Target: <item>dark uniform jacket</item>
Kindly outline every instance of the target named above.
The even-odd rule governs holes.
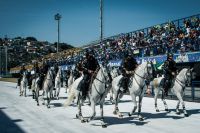
[[[121,64],[122,70],[122,75],[125,76],[126,75],[126,71],[134,71],[137,66],[137,62],[135,58],[131,57],[128,57],[123,59]]]
[[[176,73],[177,68],[176,67],[176,63],[173,59],[172,61],[166,60],[164,63],[163,69],[164,75],[165,76],[170,76],[171,77],[172,76],[172,72]]]
[[[90,57],[84,60],[83,63],[83,74],[89,74],[89,70],[95,72],[96,70],[99,66],[99,64],[97,60],[92,56],[90,56]]]

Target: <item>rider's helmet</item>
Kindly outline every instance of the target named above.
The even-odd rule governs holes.
[[[173,54],[172,53],[168,53],[167,55],[167,59],[171,59],[169,58],[173,59]]]

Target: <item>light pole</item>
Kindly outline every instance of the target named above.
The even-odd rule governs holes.
[[[7,52],[7,46],[5,46],[5,52],[6,62],[5,66],[6,64],[5,68],[6,68],[5,74],[7,75],[8,70],[7,67],[7,61],[8,63],[7,59],[8,61]]]
[[[56,39],[58,39],[57,42],[57,54],[58,52],[58,47],[60,39],[60,22],[61,16],[58,12],[54,17],[54,19],[58,21],[58,29],[57,30],[58,34],[58,38]]]
[[[103,38],[103,0],[100,0],[100,44],[102,44]]]

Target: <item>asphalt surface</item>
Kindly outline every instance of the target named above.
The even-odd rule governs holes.
[[[193,102],[186,102],[186,108],[188,111],[189,117],[184,117],[184,114],[178,115],[175,113],[175,109],[177,101],[175,100],[167,100],[168,105],[170,112],[168,113],[164,111],[164,107],[161,101],[162,100],[158,100],[158,106],[161,112],[156,112],[154,108],[154,102],[153,98],[146,97],[143,99],[142,112],[144,117],[144,121],[139,121],[137,117],[137,113],[131,117],[128,117],[128,112],[132,110],[133,105],[130,96],[124,96],[119,104],[120,111],[124,114],[124,118],[119,118],[113,114],[114,105],[111,105],[107,99],[104,107],[104,112],[105,120],[107,124],[107,128],[102,128],[101,123],[99,119],[99,105],[96,109],[97,113],[97,119],[88,123],[81,123],[80,120],[76,119],[75,116],[77,112],[77,108],[74,106],[70,106],[66,108],[63,105],[67,97],[67,95],[63,87],[61,90],[60,100],[52,100],[49,110],[45,105],[41,104],[42,102],[40,98],[40,105],[41,106],[37,106],[35,101],[31,98],[31,92],[28,91],[28,97],[19,97],[19,90],[15,88],[16,84],[12,83],[4,82],[0,82],[0,133],[124,133],[128,133],[132,132],[139,133],[157,133],[155,132],[164,133],[199,133],[200,113],[200,104]],[[91,113],[91,108],[87,105],[85,105],[82,110],[83,110],[83,116],[88,117]]]

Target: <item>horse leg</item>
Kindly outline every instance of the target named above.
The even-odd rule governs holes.
[[[26,88],[27,86],[25,84],[24,89],[24,95],[26,98]]]
[[[57,96],[56,94],[57,100],[59,99],[60,87],[60,85],[57,90]]]
[[[177,97],[182,105],[184,115],[186,116],[184,117],[188,117],[189,116],[185,108],[185,104],[182,98],[183,95],[179,94],[181,93],[177,93]]]
[[[92,113],[91,117],[87,120],[88,123],[89,121],[93,120],[96,114],[95,103],[94,100],[91,101]],[[101,105],[100,106],[101,106]],[[101,107],[100,107],[101,108]]]
[[[143,115],[142,117],[141,112],[142,100],[143,96],[139,96],[138,109],[138,117],[140,121],[143,121]]]
[[[155,93],[154,97],[155,105],[156,112],[159,112],[159,110],[157,106],[157,101],[158,95],[160,91],[160,89],[159,88],[155,88],[154,91],[154,95]]]
[[[50,108],[50,102],[51,96],[51,92],[47,92],[47,108]]]
[[[162,100],[165,107],[165,111],[169,111],[168,108],[168,106],[165,100],[164,93],[163,91],[162,93]]]
[[[132,114],[136,111],[137,107],[136,95],[135,97],[135,95],[131,95],[131,96],[134,106],[132,110],[132,111],[127,115],[132,116]]]
[[[118,115],[120,118],[124,116],[120,113],[118,106],[118,103],[120,98],[119,97],[119,90],[118,90],[116,95],[115,96],[115,110],[114,108],[113,114]]]
[[[114,103],[113,98],[113,89],[111,87],[110,94],[110,102],[113,104]]]
[[[103,110],[103,102],[101,102],[100,105],[101,117],[102,124],[102,128],[106,128],[107,126],[105,122],[104,123]]]
[[[179,99],[176,107],[176,114],[180,115],[179,104],[180,106],[180,101]]]
[[[82,123],[86,122],[82,115],[81,106],[82,102],[81,104],[81,99],[79,97],[78,102],[78,114],[76,114],[76,118],[81,120],[81,124]]]
[[[38,107],[39,105],[39,89],[38,87],[35,91],[35,97],[37,104]]]
[[[42,100],[43,98],[43,103],[41,104],[45,105],[45,101],[44,94],[45,96],[45,92],[43,89],[42,97],[43,96]]]

